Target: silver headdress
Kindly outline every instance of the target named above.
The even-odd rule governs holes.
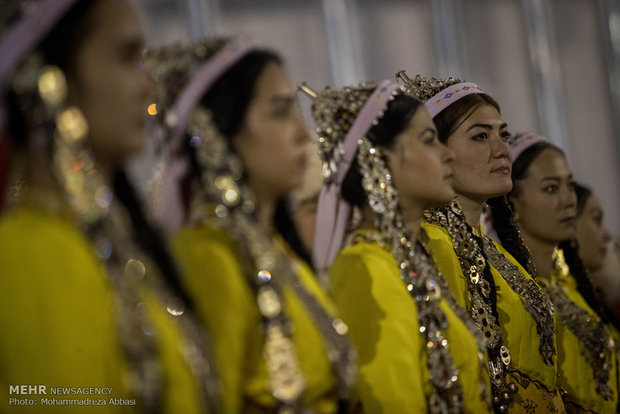
[[[465,96],[484,92],[479,86],[471,82],[464,82],[457,78],[438,79],[434,78],[428,78],[418,75],[412,80],[403,69],[396,74],[404,83],[404,88],[411,94],[424,102],[424,103],[432,119],[442,111],[452,104]]]

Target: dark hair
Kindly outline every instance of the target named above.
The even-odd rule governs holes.
[[[72,59],[80,45],[93,29],[93,20],[90,11],[99,0],[81,0],[76,3],[41,42],[39,48],[46,62],[57,66],[70,76],[72,69]]]
[[[187,293],[181,282],[180,274],[176,264],[169,252],[168,247],[163,238],[159,230],[153,226],[145,213],[141,201],[129,179],[125,171],[121,169],[115,174],[113,184],[114,190],[116,197],[126,208],[131,218],[133,235],[138,244],[148,255],[158,267],[162,276],[168,285],[189,310],[195,310],[192,299]]]
[[[458,100],[442,111],[433,118],[435,124],[438,132],[438,138],[442,143],[446,143],[449,137],[459,126],[462,118],[468,115],[481,105],[491,105],[501,113],[500,105],[490,96],[481,92],[480,94],[470,94]]]
[[[201,99],[201,104],[210,109],[213,114],[213,119],[220,132],[228,139],[232,139],[243,125],[246,114],[255,92],[255,86],[258,78],[269,63],[282,64],[282,60],[276,53],[267,50],[257,49],[249,52],[221,76]]]
[[[397,94],[395,99],[389,102],[383,116],[377,125],[373,125],[366,136],[373,145],[386,148],[394,148],[396,137],[406,129],[410,121],[422,104],[419,100],[409,95],[403,94]],[[366,201],[367,197],[362,185],[362,177],[356,157],[354,157],[350,167],[342,183],[341,194],[344,199],[353,206],[362,207]]]
[[[577,198],[577,214],[578,218],[583,212],[586,204],[588,200],[592,194],[592,191],[587,187],[578,183],[574,184],[575,191]]]
[[[137,243],[158,267],[163,278],[169,287],[184,303],[188,310],[193,309],[192,302],[181,285],[179,273],[163,239],[158,230],[150,223],[145,214],[140,200],[124,170],[120,169],[115,172],[112,183],[116,197],[126,208],[131,219],[133,236]],[[57,66],[70,77],[73,69],[71,60],[80,44],[92,29],[92,24],[90,12],[92,8],[99,0],[83,0],[77,2],[54,27],[37,48],[44,58],[46,63]],[[27,128],[24,117],[19,108],[15,95],[11,93],[9,97],[9,106],[11,110],[11,130],[14,141],[19,145],[23,145],[28,137]]]
[[[234,152],[231,140],[242,128],[248,109],[254,95],[257,80],[267,65],[272,63],[283,65],[282,59],[274,52],[261,49],[256,49],[249,52],[221,76],[201,99],[201,104],[210,109],[213,115],[214,122],[220,132],[228,139],[229,149]],[[312,261],[310,255],[303,245],[292,218],[292,214],[288,199],[284,198],[277,201],[273,222],[276,229],[291,248],[299,257],[312,267]],[[194,149],[188,144],[186,148],[190,155],[190,162],[192,166],[192,176],[197,178],[200,170]]]
[[[588,304],[598,315],[604,323],[610,323],[614,325],[616,329],[620,329],[620,324],[617,318],[608,308],[605,304],[599,293],[590,280],[588,273],[580,258],[578,244],[576,240],[567,240],[559,244],[558,248],[562,250],[571,275],[576,281],[578,291]]]

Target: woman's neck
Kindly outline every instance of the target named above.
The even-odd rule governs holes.
[[[265,194],[255,193],[256,201],[256,216],[259,227],[263,230],[265,234],[272,235],[274,231],[274,218],[276,206],[276,201],[270,197],[263,195]]]
[[[532,237],[523,231],[521,232],[524,243],[529,250],[536,269],[536,273],[535,277],[546,280],[550,279],[553,268],[553,253],[556,245],[549,242]]]
[[[402,216],[406,227],[410,234],[412,240],[415,240],[418,234],[423,214],[423,208],[416,208],[406,207],[401,205]],[[374,220],[375,214],[368,204],[363,206],[362,213],[362,218],[358,226],[360,228],[376,228]]]
[[[101,174],[104,180],[109,186],[114,180],[114,176],[117,171],[119,171],[120,166],[114,163],[105,162],[105,160],[97,160],[96,163],[98,172]]]
[[[56,178],[49,156],[35,151],[18,151],[12,155],[12,168],[7,196],[7,205],[32,207],[43,210],[53,215],[65,215],[71,211],[65,196],[65,191],[62,185]]]
[[[65,200],[65,185],[56,173],[53,163],[49,154],[37,151],[28,151],[15,156],[17,162],[21,163],[20,174],[22,179],[26,187],[32,189],[29,198],[56,197],[60,200]],[[97,161],[96,166],[96,170],[101,176],[103,181],[107,186],[111,187],[116,169],[112,164],[101,163]]]
[[[468,224],[474,229],[478,229],[480,225],[480,218],[484,207],[485,201],[474,200],[463,195],[457,195],[457,199],[465,217]]]
[[[416,240],[417,236],[419,232],[424,210],[422,207],[415,205],[406,205],[405,203],[401,203],[402,214],[405,224],[411,235],[411,240]]]
[[[55,176],[52,164],[48,156],[35,151],[27,154],[22,154],[19,159],[25,166],[23,170],[24,175],[23,178],[29,187],[36,189],[46,189],[51,191],[60,193],[62,188]]]

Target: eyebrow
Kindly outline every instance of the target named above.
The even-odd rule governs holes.
[[[468,132],[473,129],[477,127],[484,128],[482,129],[492,130],[493,128],[493,126],[489,124],[485,124],[479,123],[478,124],[474,124],[467,129],[466,132]],[[502,123],[499,128],[501,130],[505,128],[507,128],[507,123]]]
[[[294,95],[273,95],[269,100],[270,103],[275,105],[284,104],[291,104],[295,102],[296,100],[296,96]]]
[[[146,40],[144,36],[143,36],[139,33],[133,33],[123,38],[122,39],[122,43],[128,45],[139,45],[142,47],[144,47]]]
[[[557,182],[560,182],[562,179],[562,177],[554,176],[548,176],[550,177],[545,177],[541,178],[540,182],[548,181],[549,180]],[[570,181],[574,180],[573,179],[573,175],[571,174],[566,178]]]
[[[139,54],[142,59],[145,54],[145,39],[137,35],[136,36],[126,39],[121,43],[119,45],[120,49],[124,51],[134,53],[134,52]]]

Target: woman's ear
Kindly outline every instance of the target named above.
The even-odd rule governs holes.
[[[512,193],[505,196],[506,202],[512,212],[512,216],[515,223],[516,225],[519,221],[519,215],[514,202],[514,195],[515,191],[513,186],[513,191]]]

